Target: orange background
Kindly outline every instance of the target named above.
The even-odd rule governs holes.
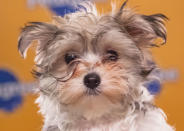
[[[164,85],[164,88],[161,93],[156,100],[156,104],[162,108],[166,113],[168,115],[169,123],[176,127],[176,131],[184,131],[183,123],[184,121],[184,82],[184,46],[183,42],[184,26],[183,27],[184,19],[184,0],[177,0],[173,1],[169,0],[129,0],[128,7],[135,7],[141,13],[148,14],[159,13],[163,13],[167,15],[171,20],[167,23],[168,35],[168,43],[160,48],[153,49],[154,56],[160,66],[165,69],[173,68],[179,70],[179,79],[174,83],[168,83]],[[34,81],[30,72],[32,68],[33,64],[33,59],[34,55],[33,51],[29,51],[27,59],[23,60],[20,56],[17,50],[17,43],[18,35],[20,31],[20,27],[24,26],[25,23],[29,21],[47,21],[51,20],[51,14],[46,8],[36,7],[31,9],[27,7],[27,0],[1,0],[0,3],[0,68],[5,68],[9,69],[15,73],[23,83],[24,82]],[[22,106],[18,108],[15,112],[10,114],[0,111],[0,131],[40,131],[42,126],[42,117],[37,113],[38,109],[34,102],[36,96],[29,95],[24,97],[24,102]],[[110,9],[109,4],[98,4],[98,9],[105,12]]]

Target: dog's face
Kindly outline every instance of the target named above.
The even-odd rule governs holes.
[[[38,44],[35,61],[37,68],[35,74],[39,77],[40,83],[40,92],[44,95],[58,101],[61,105],[79,113],[84,114],[88,111],[95,112],[97,116],[102,114],[97,112],[108,112],[112,109],[128,103],[127,99],[131,99],[130,97],[139,93],[138,85],[143,81],[153,67],[149,67],[148,64],[152,60],[150,56],[148,48],[156,45],[154,44],[154,40],[160,37],[165,41],[166,39],[166,33],[163,20],[167,18],[163,15],[159,14],[149,16],[137,14],[129,10],[121,8],[121,10],[112,15],[98,16],[92,13],[76,13],[65,16],[65,18],[56,18],[55,24],[51,24],[36,22],[31,23],[25,27],[23,29],[19,39],[19,50],[24,57],[26,52],[32,41],[38,40]]]

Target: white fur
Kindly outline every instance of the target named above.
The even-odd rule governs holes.
[[[114,105],[111,105],[107,102],[105,102],[104,98],[100,97],[96,100],[94,101],[95,106],[99,106],[100,107],[98,111],[92,109],[92,107],[90,111],[91,106],[87,105],[90,108],[86,109],[85,105],[81,106],[81,104],[76,111],[72,111],[70,107],[68,108],[65,106],[59,104],[58,101],[50,97],[46,97],[42,93],[38,99],[37,99],[36,103],[38,103],[40,107],[40,111],[43,115],[45,118],[45,124],[43,130],[43,131],[47,131],[48,126],[57,126],[59,131],[149,131],[175,131],[172,127],[168,125],[166,121],[166,117],[164,113],[161,109],[157,108],[150,109],[145,112],[145,113],[138,111],[135,110],[135,108],[131,109],[128,109],[126,113],[123,113],[122,110],[123,109],[120,105],[116,105],[116,108],[114,108]],[[141,99],[145,102],[147,101],[151,101],[152,97],[144,87],[139,87],[143,89],[143,94]],[[103,115],[106,108],[108,108],[110,112],[105,112],[106,115],[98,118],[97,114],[101,112]],[[80,110],[84,111],[81,113],[85,114],[87,115],[82,117],[78,114],[77,116],[77,114]],[[86,100],[90,105],[89,100]],[[113,106],[112,111],[110,108]],[[89,116],[89,120],[87,119]],[[95,118],[95,120],[92,119]]]

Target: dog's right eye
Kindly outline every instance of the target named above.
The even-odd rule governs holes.
[[[117,61],[118,57],[118,53],[116,51],[112,50],[108,50],[107,53],[107,60],[113,61]]]
[[[68,65],[70,63],[78,57],[74,54],[69,54],[68,52],[65,56],[65,61]]]

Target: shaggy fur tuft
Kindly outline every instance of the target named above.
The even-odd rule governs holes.
[[[148,74],[157,66],[148,64],[153,60],[149,51],[150,47],[159,46],[155,42],[158,38],[162,39],[164,44],[166,41],[166,31],[164,22],[168,18],[162,14],[148,15],[144,15],[136,13],[129,9],[124,8],[126,4],[125,2],[118,12],[102,15],[98,14],[95,5],[88,3],[82,3],[86,10],[70,14],[65,15],[65,17],[54,17],[53,24],[38,22],[33,22],[29,23],[23,28],[19,38],[18,50],[25,59],[27,50],[34,41],[38,41],[35,60],[36,68],[33,72],[37,77],[39,81],[39,97],[36,101],[40,107],[40,111],[44,117],[44,124],[43,131],[149,131],[173,131],[172,127],[167,124],[165,115],[162,110],[153,105],[153,97],[142,84],[146,81]],[[98,86],[91,88],[85,83],[84,78],[91,73],[99,75],[98,83],[91,83]]]

